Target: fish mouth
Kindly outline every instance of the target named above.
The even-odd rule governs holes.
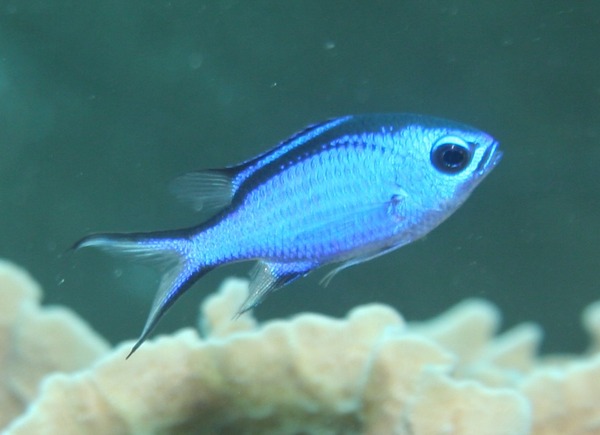
[[[498,149],[499,145],[499,142],[493,142],[485,151],[477,167],[476,171],[481,175],[486,175],[502,160],[503,152]]]

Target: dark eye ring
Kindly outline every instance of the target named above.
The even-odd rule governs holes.
[[[433,147],[431,153],[431,161],[434,167],[440,172],[448,174],[455,174],[460,172],[468,166],[471,160],[472,152],[466,143],[458,138],[450,137],[446,137],[437,141]]]

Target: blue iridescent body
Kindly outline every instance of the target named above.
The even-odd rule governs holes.
[[[165,271],[145,327],[132,352],[143,342],[170,305],[200,277],[216,267],[229,263],[248,260],[258,261],[250,286],[250,296],[240,309],[241,313],[255,306],[270,292],[324,265],[338,264],[326,279],[340,270],[383,254],[422,237],[453,213],[502,158],[497,143],[491,136],[468,126],[437,118],[407,114],[373,114],[346,116],[311,126],[270,150],[241,164],[223,169],[198,171],[180,177],[173,185],[177,196],[191,203],[196,209],[213,208],[218,210],[213,217],[196,227],[180,230],[145,233],[91,235],[78,242],[76,248],[90,246],[156,260]]]

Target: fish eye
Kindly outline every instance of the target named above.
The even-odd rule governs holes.
[[[434,167],[442,173],[451,174],[455,174],[461,171],[468,166],[471,160],[472,154],[471,150],[466,142],[456,137],[444,137],[437,141],[432,148],[431,153],[431,161]]]

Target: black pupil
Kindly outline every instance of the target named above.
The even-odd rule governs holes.
[[[464,146],[453,143],[443,143],[440,145],[433,148],[431,155],[431,160],[435,168],[441,172],[449,174],[452,174],[460,172],[469,165],[471,157],[470,150]]]
[[[450,145],[446,149],[442,151],[442,159],[445,165],[450,168],[455,168],[461,165],[461,164],[465,159],[465,150],[462,148],[454,145]]]

